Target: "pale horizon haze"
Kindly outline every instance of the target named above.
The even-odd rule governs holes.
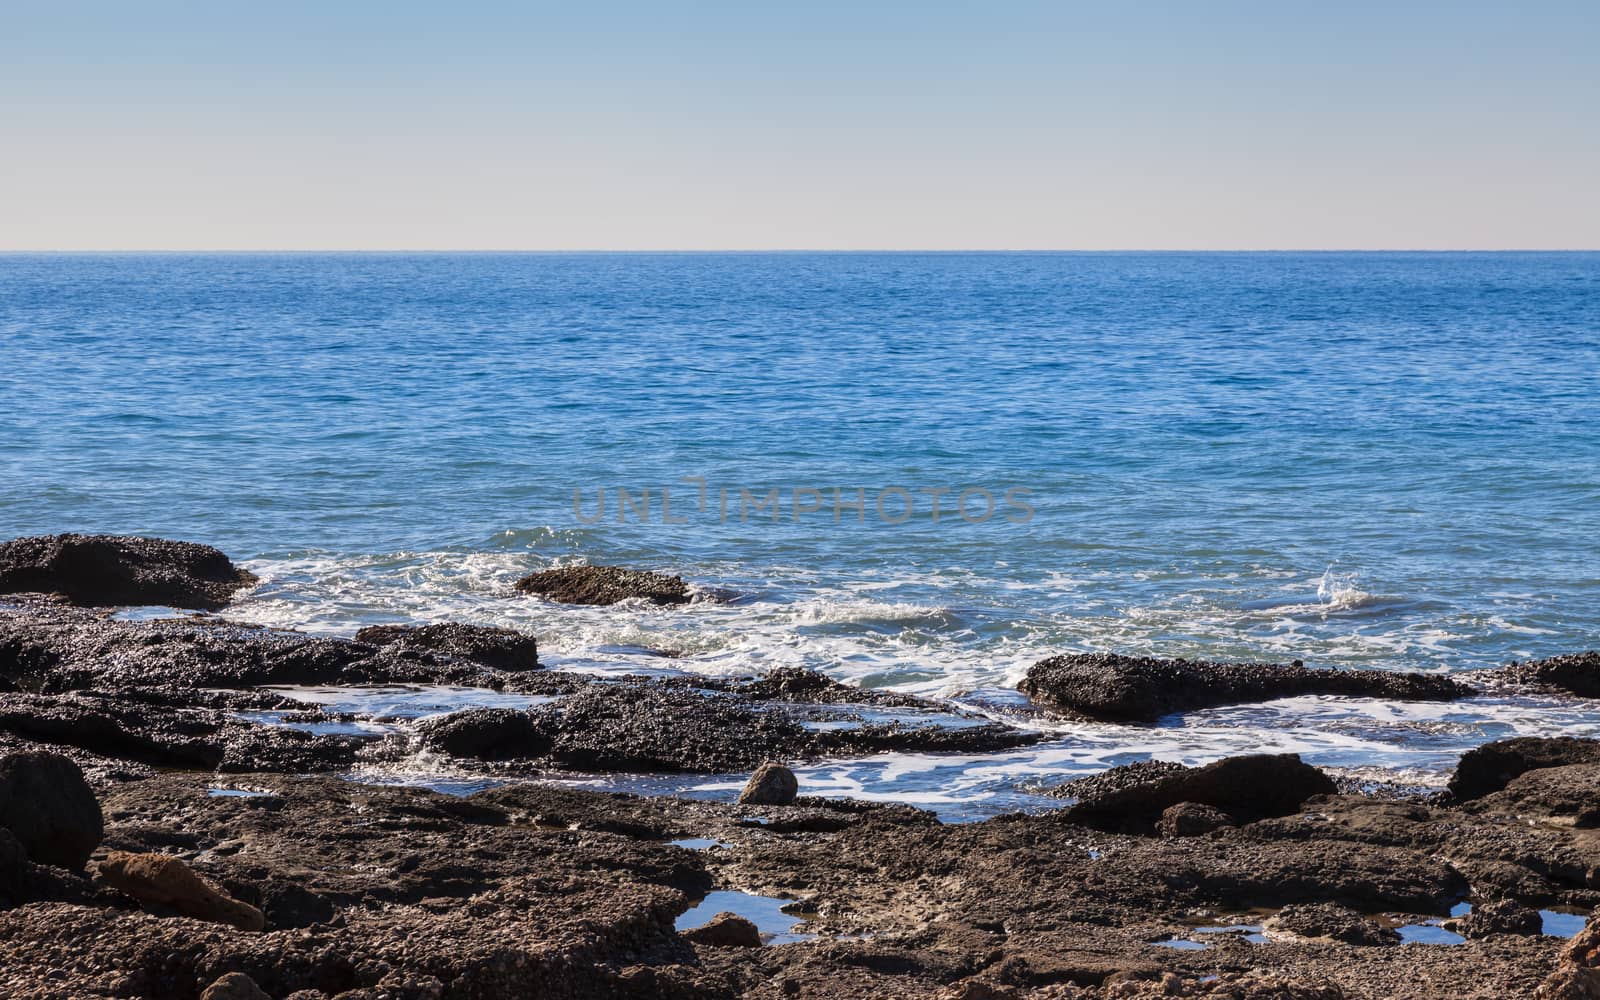
[[[700,4],[113,3],[0,1],[0,250],[1485,249],[1597,249],[1600,240],[1600,11],[1594,3],[1152,3]]]

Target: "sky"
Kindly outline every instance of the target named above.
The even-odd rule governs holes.
[[[0,250],[249,249],[1600,249],[1600,2],[1114,2],[694,3],[388,2],[0,0]]]

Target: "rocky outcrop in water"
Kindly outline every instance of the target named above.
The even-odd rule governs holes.
[[[612,605],[627,600],[643,600],[656,605],[675,605],[688,603],[692,597],[687,584],[678,576],[607,566],[564,566],[531,574],[516,580],[515,589],[526,594],[534,594],[559,603],[590,605]]]
[[[1217,706],[1258,702],[1299,695],[1336,695],[1404,700],[1450,700],[1470,696],[1475,690],[1451,678],[1441,675],[1371,670],[1310,669],[1301,664],[1227,663],[1178,659],[1161,659],[1095,653],[1058,656],[1039,661],[1030,669],[1018,688],[1040,704],[1097,719],[1130,722],[1153,722],[1165,715]]]
[[[451,657],[478,662],[495,669],[516,672],[539,669],[535,637],[508,629],[455,623],[424,625],[388,625],[365,627],[354,635],[356,642],[443,654]]]
[[[1152,832],[1171,809],[1183,805],[1205,807],[1220,813],[1223,820],[1238,822],[1291,814],[1312,796],[1336,794],[1336,785],[1323,772],[1302,762],[1297,754],[1235,756],[1196,769],[1175,765],[1131,765],[1055,788],[1052,793],[1078,799],[1062,815],[1066,821],[1103,829],[1134,833]]]
[[[1400,934],[1392,928],[1384,926],[1345,906],[1334,903],[1314,903],[1310,904],[1296,904],[1284,907],[1267,924],[1271,929],[1284,931],[1310,938],[1324,938],[1351,945],[1370,947],[1398,944],[1401,939]]]
[[[1576,764],[1600,763],[1600,741],[1570,737],[1520,737],[1488,743],[1466,752],[1461,758],[1448,784],[1449,793],[1458,801],[1474,799],[1503,789],[1515,779],[1530,771]]]
[[[1563,655],[1542,660],[1513,663],[1501,668],[1477,672],[1480,678],[1499,683],[1548,688],[1587,698],[1600,698],[1600,651],[1592,651]]]
[[[127,536],[63,534],[18,538],[0,544],[0,593],[39,593],[60,595],[74,604],[88,606],[157,605],[200,610],[216,610],[230,602],[239,590],[255,585],[257,577],[236,567],[220,550],[202,544]]]

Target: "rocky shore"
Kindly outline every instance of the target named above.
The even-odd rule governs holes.
[[[1145,761],[1051,788],[1062,809],[953,825],[912,807],[798,795],[785,763],[904,751],[977,754],[1030,744],[1038,733],[966,716],[950,704],[848,687],[799,669],[749,679],[599,678],[544,669],[534,636],[473,626],[379,627],[342,640],[242,625],[211,615],[142,622],[113,619],[92,576],[109,573],[127,605],[181,593],[195,554],[172,543],[95,541],[87,564],[60,555],[79,543],[26,540],[1,545],[0,682],[0,996],[340,1000],[559,997],[1337,998],[1576,998],[1600,996],[1600,921],[1570,938],[1600,901],[1600,740],[1506,739],[1465,755],[1446,793],[1408,799],[1353,794],[1293,755],[1247,755],[1196,768]],[[1459,699],[1509,684],[1553,685],[1581,695],[1600,675],[1600,657],[1587,653],[1461,679],[1115,657],[1056,657],[1037,666],[1023,686],[1045,710],[1127,719],[1308,691],[1393,698]],[[446,685],[494,692],[502,703],[369,730],[286,686]],[[601,793],[549,783],[540,778],[614,772],[754,775],[742,803]],[[463,796],[350,781],[351,772],[430,754],[491,787]],[[243,572],[206,558],[189,606],[201,608]],[[567,593],[611,596],[630,579],[608,572],[593,590],[566,578]],[[639,599],[656,601],[662,581],[647,573]]]

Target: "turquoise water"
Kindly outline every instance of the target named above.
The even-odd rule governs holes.
[[[797,663],[863,684],[962,697],[1002,714],[1015,708],[1002,692],[1037,657],[1068,649],[1303,660],[1318,665],[1460,670],[1595,646],[1600,635],[1600,254],[811,254],[0,255],[0,535],[80,530],[147,533],[214,542],[266,579],[237,615],[338,634],[377,621],[459,618],[534,629],[555,666],[735,673]],[[506,595],[515,575],[572,559],[664,569],[743,595],[738,603],[674,611],[561,609]],[[950,510],[961,490],[988,490],[996,513],[977,524]],[[739,491],[779,491],[779,508],[739,516]],[[864,490],[864,516],[832,506]],[[662,522],[661,488],[671,489],[673,523]],[[667,662],[647,651],[665,647],[691,655]],[[942,489],[936,524],[925,489]],[[617,490],[633,501],[619,524]]]

